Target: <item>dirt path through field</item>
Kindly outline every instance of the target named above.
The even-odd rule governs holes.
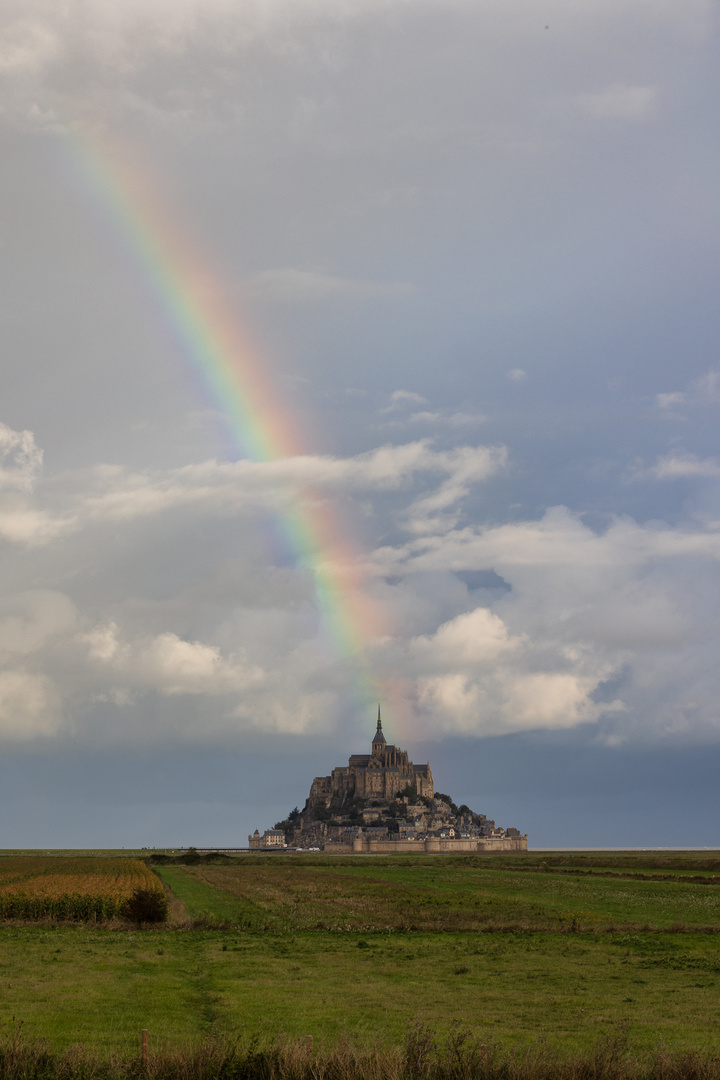
[[[185,924],[189,922],[189,915],[185,905],[174,893],[169,885],[163,880],[162,882],[168,905],[169,916],[168,920],[168,924],[172,926]]]

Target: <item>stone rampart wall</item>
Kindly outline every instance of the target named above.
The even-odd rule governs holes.
[[[455,853],[468,852],[479,853],[491,851],[527,851],[527,836],[485,839],[467,838],[450,838],[428,837],[423,839],[379,840],[361,836],[354,839],[352,847],[353,853],[382,854],[415,853]],[[326,846],[325,851],[337,851],[340,845]],[[347,845],[342,845],[343,849],[347,849]]]

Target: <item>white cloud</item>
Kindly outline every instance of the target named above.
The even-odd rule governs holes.
[[[711,370],[696,379],[692,380],[684,391],[675,391],[657,394],[655,400],[657,408],[663,413],[674,418],[682,416],[684,410],[717,404],[720,400],[720,371]]]
[[[643,479],[650,478],[663,481],[684,478],[715,478],[720,477],[720,462],[714,458],[699,458],[695,455],[688,453],[671,453],[657,458],[655,465],[648,467],[638,464],[631,472],[631,479]]]
[[[345,458],[309,456],[264,463],[211,461],[170,470],[134,474],[114,466],[48,478],[34,495],[9,492],[59,524],[51,544],[20,547],[15,558],[52,567],[58,552],[66,562],[70,596],[53,589],[27,589],[0,603],[0,672],[6,671],[6,700],[21,701],[19,732],[60,731],[71,720],[90,733],[92,700],[125,710],[137,719],[150,696],[185,702],[172,723],[177,738],[234,738],[262,722],[266,731],[330,731],[340,686],[347,686],[349,658],[329,656],[312,575],[301,567],[270,567],[264,549],[238,543],[233,519],[242,513],[246,522],[300,506],[311,490],[314,513],[325,498],[350,500],[372,521],[376,497],[393,494],[387,522],[397,539],[369,555],[345,549],[336,568],[334,549],[316,552],[316,564],[339,576],[360,613],[368,605],[390,606],[396,631],[380,631],[372,644],[373,664],[405,685],[421,730],[477,734],[569,727],[615,717],[624,738],[629,730],[670,733],[691,710],[693,730],[713,730],[720,685],[690,709],[699,659],[698,638],[713,642],[718,630],[711,583],[720,558],[720,533],[700,527],[643,526],[625,516],[598,534],[563,506],[534,521],[459,526],[460,505],[473,488],[505,466],[504,449],[466,446],[442,451],[421,440]],[[166,536],[175,546],[185,529],[212,515],[232,531],[237,563],[215,578],[211,560],[190,573],[180,564],[183,589],[160,601],[131,562],[123,588],[113,552],[123,553],[131,538],[139,559],[145,537]],[[476,605],[456,573],[493,570],[512,587]],[[678,455],[658,462],[655,475],[715,475],[717,464]],[[113,732],[114,739],[160,738],[170,719],[144,734],[134,722]],[[72,590],[90,595],[100,584],[115,600],[73,602]],[[186,703],[201,700],[209,715],[200,734]],[[623,692],[607,695],[602,687],[624,674]],[[164,546],[153,571],[164,581]],[[185,549],[169,560],[170,582]],[[399,525],[409,531],[409,540],[400,540]]]
[[[444,532],[459,519],[460,511],[458,505],[469,493],[473,485],[488,478],[506,465],[507,453],[504,448],[476,448],[462,447],[440,455],[447,463],[448,479],[432,493],[417,500],[410,506],[406,514],[407,527],[414,533]],[[452,511],[448,515],[442,511]]]
[[[30,498],[42,471],[43,453],[36,443],[34,434],[29,430],[17,431],[0,422],[0,538],[14,544],[40,545],[72,529],[74,523],[66,518],[58,517],[50,511],[40,507]]]
[[[122,640],[114,623],[97,626],[83,637],[91,659],[107,669],[107,677],[121,678],[125,689],[153,689],[165,695],[196,694],[215,696],[239,693],[263,680],[264,674],[260,668],[247,662],[246,657],[241,653],[229,658],[223,657],[217,647],[197,641],[184,641],[173,632],[165,632],[153,637],[141,636],[132,641]]]
[[[519,368],[515,368],[507,371],[507,377],[511,382],[520,383],[525,381],[527,377],[527,372],[523,369]]]
[[[622,712],[623,706],[618,702],[601,706],[592,701],[591,694],[598,687],[599,678],[582,678],[569,673],[548,672],[525,674],[521,671],[501,669],[484,678],[471,676],[465,672],[455,672],[438,676],[419,676],[417,684],[417,703],[423,719],[422,727],[428,735],[438,728],[448,734],[455,733],[478,736],[505,734],[522,731],[567,729],[596,721],[604,714]]]
[[[595,678],[581,678],[574,674],[542,672],[515,677],[510,685],[504,704],[508,725],[514,730],[545,728],[572,728],[581,723],[595,720],[605,709],[590,701],[590,693],[596,689],[599,680]]]
[[[684,392],[672,392],[668,393],[660,393],[656,395],[656,404],[659,409],[665,412],[673,411],[684,404],[686,399]]]
[[[720,698],[712,665],[703,671],[705,653],[718,634],[720,587],[714,585],[720,554],[720,534],[709,530],[641,524],[619,517],[600,535],[563,506],[549,511],[539,520],[483,526],[457,524],[458,506],[472,488],[504,465],[504,452],[481,446],[440,451],[421,441],[348,458],[310,457],[263,464],[214,462],[140,476],[114,467],[45,480],[38,500],[51,485],[53,502],[64,514],[63,490],[78,524],[74,534],[54,541],[67,563],[69,596],[52,589],[29,589],[5,599],[0,610],[0,731],[15,739],[73,729],[92,739],[124,740],[130,744],[168,736],[193,740],[237,739],[242,731],[317,732],[334,729],[338,697],[346,692],[355,661],[329,651],[311,576],[302,568],[269,566],[264,548],[246,544],[231,524],[236,563],[213,568],[214,553],[191,572],[159,545],[145,582],[144,523],[152,550],[158,536],[177,543],[185,528],[213,513],[265,517],[268,485],[285,485],[288,499],[311,486],[374,505],[375,497],[392,491],[395,540],[368,556],[345,551],[343,567],[362,603],[389,604],[396,629],[368,643],[377,669],[406,687],[418,733],[462,733],[479,736],[540,728],[559,729],[596,722],[615,723],[607,738],[672,736],[678,729],[709,733],[720,726],[714,703]],[[495,571],[512,587],[478,604],[454,572]],[[179,709],[142,728],[143,702],[173,699]],[[52,551],[35,546],[15,556],[32,566],[54,566]],[[122,711],[124,722],[110,729],[94,719],[94,703]],[[129,543],[138,561],[120,570]],[[400,523],[411,530],[410,539],[398,540]],[[604,687],[619,678],[623,685],[612,693]],[[170,588],[179,567],[183,587]],[[99,545],[92,529],[105,528]]]
[[[74,516],[57,516],[51,511],[36,507],[26,499],[0,493],[0,537],[9,543],[24,545],[30,547],[43,545],[76,529],[80,523]]]
[[[211,461],[162,472],[130,473],[118,467],[99,466],[86,477],[84,490],[66,497],[62,513],[56,514],[41,506],[6,498],[0,505],[0,535],[9,541],[31,545],[46,543],[95,523],[119,522],[152,517],[180,508],[231,515],[251,506],[282,512],[304,501],[309,490],[314,501],[322,491],[352,493],[395,490],[438,474],[447,478],[432,494],[418,500],[410,509],[413,529],[420,527],[420,518],[451,506],[466,496],[473,485],[487,478],[505,465],[506,452],[503,448],[461,447],[447,451],[434,449],[428,439],[402,445],[387,445],[351,458],[305,455],[268,462],[238,461],[230,464]],[[57,485],[67,482],[67,478],[58,478]]]
[[[453,511],[473,487],[503,466],[505,451],[483,446],[436,450],[427,439],[398,446],[387,445],[351,458],[308,456],[265,463],[212,461],[171,470],[133,473],[115,465],[48,477],[39,492],[24,496],[26,520],[36,523],[11,533],[7,501],[0,505],[0,532],[20,542],[18,559],[52,567],[58,557],[68,566],[71,586],[92,593],[96,587],[119,595],[105,607],[109,617],[97,619],[94,604],[76,603],[57,590],[26,590],[0,603],[0,659],[13,672],[23,662],[30,703],[25,711],[38,727],[61,731],[71,721],[93,739],[101,736],[92,724],[92,701],[127,710],[137,719],[148,697],[201,698],[214,703],[201,737],[232,737],[261,723],[266,731],[324,730],[332,721],[340,660],[328,658],[328,642],[319,617],[313,570],[269,568],[264,551],[239,550],[239,565],[230,585],[191,585],[187,594],[164,603],[143,596],[144,586],[131,571],[123,588],[112,552],[125,535],[142,548],[141,529],[166,530],[174,546],[185,525],[213,515],[225,520],[305,513],[316,523],[324,499],[371,500],[376,494],[395,493],[411,527],[439,528],[439,516]],[[313,563],[319,574],[330,574],[370,627],[373,583],[365,580],[365,557],[321,532]],[[134,721],[113,731],[113,739],[159,738],[164,728],[157,723],[143,734]],[[196,728],[181,718],[188,710],[184,705],[174,724],[177,737],[198,737]],[[186,628],[199,620],[209,620],[207,635]],[[42,714],[40,688],[53,709]],[[282,672],[281,680],[269,678],[270,671]]]
[[[576,652],[572,660],[557,641],[549,651],[546,641],[534,642],[531,633],[512,634],[503,619],[488,608],[481,607],[457,616],[441,626],[434,634],[421,636],[410,641],[407,647],[405,661],[415,678],[416,705],[420,716],[420,726],[428,735],[437,730],[480,736],[535,729],[569,728],[596,720],[604,713],[615,712],[622,707],[618,701],[600,706],[591,697],[609,670],[606,663],[589,664],[587,656]],[[568,671],[569,663],[578,669]]]
[[[0,656],[21,657],[35,653],[52,641],[76,630],[77,614],[75,607],[66,595],[54,590],[30,590],[26,592],[5,597],[0,602]]]
[[[418,394],[407,390],[397,390],[391,394],[387,405],[379,410],[381,415],[389,414],[391,418],[384,420],[378,426],[382,429],[398,429],[413,425],[421,425],[433,427],[458,428],[476,426],[486,421],[485,415],[459,410],[418,410],[408,413],[408,409],[413,406],[427,404],[426,400]]]
[[[434,631],[411,639],[401,659],[391,653],[413,685],[421,730],[486,734],[542,728],[560,728],[598,721],[615,725],[607,737],[648,739],[682,737],[718,737],[720,717],[716,704],[720,684],[714,664],[704,668],[720,628],[720,535],[700,527],[642,526],[627,518],[617,519],[600,535],[564,508],[555,508],[538,521],[448,530],[444,535],[427,536],[375,552],[377,571],[394,576],[397,599],[422,592],[428,574],[434,583],[440,573],[495,570],[512,588],[494,601],[491,606],[453,617]],[[603,689],[615,680],[621,684],[612,694]]]
[[[437,537],[428,536],[391,548],[379,548],[375,554],[375,566],[384,575],[406,572],[445,570],[479,570],[495,567],[502,576],[524,574],[526,568],[545,568],[554,572],[564,571],[574,582],[578,580],[576,572],[594,571],[599,574],[618,566],[630,568],[653,558],[706,557],[713,560],[720,559],[720,537],[697,528],[642,527],[630,518],[616,518],[605,533],[597,535],[565,507],[554,507],[539,520],[504,524],[489,528],[477,526],[454,530]]]
[[[384,408],[379,411],[384,412],[390,412],[402,409],[409,405],[419,405],[427,403],[425,398],[415,392],[402,389],[399,389],[391,393],[388,404]]]
[[[41,674],[20,669],[0,670],[0,735],[8,741],[17,742],[55,734],[60,726],[59,706],[54,686],[48,678]]]
[[[0,422],[0,489],[8,489],[26,492],[31,492],[41,471],[43,457],[41,449],[37,447],[33,433],[29,431],[17,431]]]
[[[501,618],[488,609],[482,607],[459,615],[440,626],[434,634],[418,637],[410,643],[410,652],[423,670],[453,666],[461,669],[483,667],[493,664],[503,655],[519,647],[524,639],[511,636]]]

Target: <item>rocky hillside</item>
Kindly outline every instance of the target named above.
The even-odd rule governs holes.
[[[479,837],[520,835],[516,829],[503,830],[484,815],[474,812],[465,804],[457,806],[448,795],[437,793],[433,799],[420,797],[414,787],[408,786],[394,798],[389,800],[355,798],[341,802],[336,798],[328,800],[327,805],[308,800],[302,812],[296,807],[285,820],[276,823],[275,828],[283,830],[287,844],[298,848],[320,845],[329,839],[349,839],[361,830],[367,835],[416,838],[432,835],[463,837]]]

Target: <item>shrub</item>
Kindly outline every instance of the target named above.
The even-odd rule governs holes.
[[[125,903],[122,910],[123,917],[136,922],[158,923],[166,921],[168,917],[168,907],[165,894],[157,890],[139,887]]]

